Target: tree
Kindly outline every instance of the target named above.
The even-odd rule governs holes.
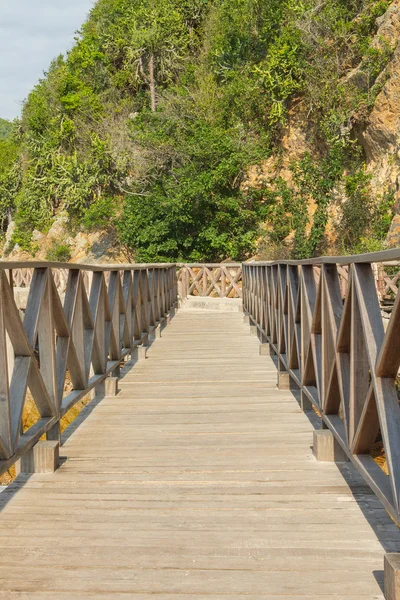
[[[114,75],[117,86],[131,87],[136,92],[144,86],[149,91],[151,111],[155,112],[157,104],[157,86],[163,87],[174,81],[184,65],[190,50],[195,47],[198,34],[197,30],[210,0],[178,1],[180,0],[117,0],[113,2],[109,0],[100,0],[93,11],[92,20],[83,29],[83,43],[86,35],[95,28],[99,39],[98,49],[106,56]]]

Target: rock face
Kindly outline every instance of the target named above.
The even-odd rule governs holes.
[[[262,163],[261,167],[249,167],[247,180],[243,184],[245,188],[256,187],[267,183],[273,189],[277,178],[282,178],[290,188],[293,184],[292,163],[298,161],[308,153],[319,157],[319,152],[310,141],[313,137],[310,122],[301,104],[297,103],[289,113],[287,123],[280,141],[280,150],[278,155],[273,155]],[[328,221],[326,229],[326,239],[328,246],[335,244],[337,237],[337,226],[341,216],[340,201],[328,208]],[[310,197],[307,206],[308,220],[306,231],[307,235],[312,228],[313,220],[317,205]],[[288,245],[292,243],[294,232],[291,232],[285,241]],[[266,222],[265,230],[271,229],[274,225]],[[339,189],[336,195],[340,195]]]
[[[375,41],[375,45],[388,44],[393,48],[393,55],[385,70],[380,76],[381,81],[385,81],[381,91],[377,97],[372,111],[369,116],[365,129],[360,133],[359,138],[365,152],[368,164],[368,169],[372,174],[372,188],[376,195],[380,196],[388,190],[394,191],[395,197],[395,209],[398,214],[394,218],[387,242],[391,246],[400,246],[400,100],[400,0],[395,0],[386,12],[378,21],[379,27]]]
[[[365,93],[375,84],[381,86],[381,90],[369,115],[354,114],[353,130],[364,149],[368,172],[372,175],[371,190],[377,202],[387,194],[394,194],[394,205],[395,215],[386,241],[389,247],[400,247],[400,0],[394,0],[384,15],[377,20],[378,29],[372,45],[383,52],[392,51],[390,60],[375,82],[370,81],[362,63],[347,74],[342,83],[357,88]],[[288,124],[281,141],[281,151],[278,158],[273,156],[264,163],[262,172],[249,174],[250,185],[257,185],[261,180],[273,182],[276,177],[282,177],[290,186],[292,182],[291,162],[297,160],[308,151],[314,155],[319,150],[309,145],[310,136],[308,119],[299,103],[289,116]],[[337,200],[328,208],[329,216],[326,231],[327,251],[335,246],[337,235],[337,227],[340,222],[342,214],[341,204],[347,199],[344,190],[337,189]],[[311,226],[316,207],[310,201],[308,207],[309,222],[308,231]]]
[[[115,234],[105,231],[98,231],[90,233],[86,232],[79,232],[72,236],[68,229],[68,221],[63,213],[59,215],[55,220],[47,234],[34,230],[32,236],[32,240],[37,248],[33,257],[28,253],[21,250],[17,243],[10,251],[10,244],[12,235],[15,229],[13,221],[7,232],[6,241],[4,248],[6,252],[5,258],[9,260],[21,260],[25,261],[34,259],[39,260],[48,260],[48,252],[52,245],[59,243],[69,247],[71,254],[70,262],[95,264],[96,263],[117,263],[126,262],[126,258],[121,252],[116,242]]]

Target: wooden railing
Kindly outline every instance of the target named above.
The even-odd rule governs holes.
[[[301,404],[304,410],[314,407],[322,419],[322,426],[330,429],[339,445],[383,503],[394,519],[400,523],[400,414],[397,377],[400,364],[400,298],[395,283],[387,283],[389,287],[393,285],[396,296],[386,331],[384,327],[377,284],[377,265],[387,265],[400,260],[400,249],[385,252],[349,257],[329,257],[304,261],[289,261],[270,263],[244,263],[243,268],[243,306],[261,340],[267,343],[277,358],[278,380],[288,378],[290,385],[301,390]],[[376,463],[371,453],[377,441],[382,443],[387,465],[388,475]]]
[[[178,264],[179,268],[177,274],[179,296],[181,300],[193,295],[205,297],[230,298],[242,298],[242,267],[241,263],[200,263],[186,264]]]
[[[34,268],[30,267],[30,263],[26,263],[27,266],[14,268],[9,270],[9,275],[11,275],[11,279],[9,278],[14,287],[25,288],[29,288],[34,272]],[[65,291],[67,285],[69,269],[67,268],[60,267],[58,268],[52,269],[53,280],[56,286],[59,291]],[[85,276],[85,283],[88,283],[88,276]]]
[[[371,263],[377,289],[379,301],[383,304],[389,302],[397,296],[400,282],[400,261],[389,261],[386,263]],[[343,297],[345,296],[349,278],[349,272],[348,265],[338,265],[338,272],[340,279],[341,288]]]
[[[0,262],[0,473],[4,472],[46,433],[48,439],[58,439],[60,419],[76,402],[86,396],[91,390],[98,389],[109,375],[118,376],[121,361],[133,354],[155,336],[157,330],[171,314],[177,299],[176,265],[136,265],[92,266],[52,263],[22,263]],[[25,432],[22,426],[23,409],[28,393],[36,405],[41,418]],[[24,315],[19,311],[14,299],[13,284],[21,276],[29,287],[29,294]],[[63,277],[66,272],[66,286],[59,286]]]

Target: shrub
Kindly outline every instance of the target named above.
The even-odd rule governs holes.
[[[70,245],[64,242],[59,242],[54,240],[51,245],[46,254],[46,260],[54,262],[68,262],[71,258],[72,254]]]
[[[107,230],[113,228],[117,208],[120,203],[120,198],[105,196],[100,198],[90,205],[90,207],[86,210],[82,219],[82,226],[88,231],[95,231],[101,229]]]

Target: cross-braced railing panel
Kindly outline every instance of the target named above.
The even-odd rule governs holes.
[[[67,274],[65,288],[61,294],[58,285],[61,277],[54,277],[58,267],[45,263],[34,263],[29,282],[29,293],[24,314],[19,310],[14,298],[13,271],[29,269],[2,262],[0,273],[0,473],[8,468],[45,433],[57,424],[62,416],[79,400],[84,397],[110,374],[118,375],[121,360],[133,352],[138,345],[147,343],[156,326],[160,324],[175,305],[177,297],[176,265],[84,267],[75,265],[62,265]],[[24,406],[28,392],[36,405],[40,418],[28,431],[23,431],[22,423]]]
[[[398,376],[400,364],[400,294],[397,294],[386,331],[381,312],[381,294],[377,285],[377,264],[384,265],[385,260],[400,260],[400,251],[392,251],[357,257],[341,257],[277,263],[244,263],[243,268],[243,299],[244,309],[258,329],[260,338],[269,343],[277,357],[279,373],[288,372],[292,385],[299,388],[304,399],[311,403],[321,416],[324,426],[329,428],[347,455],[396,520],[400,522],[400,414],[398,388]],[[381,439],[386,458],[388,476],[376,463],[371,454],[376,441]],[[343,274],[347,282],[343,286]]]
[[[177,274],[177,278],[179,290],[179,297],[182,299],[192,295],[204,297],[227,298],[242,298],[242,267],[241,263],[223,263],[219,264],[207,263],[195,263],[193,264],[180,264]]]

